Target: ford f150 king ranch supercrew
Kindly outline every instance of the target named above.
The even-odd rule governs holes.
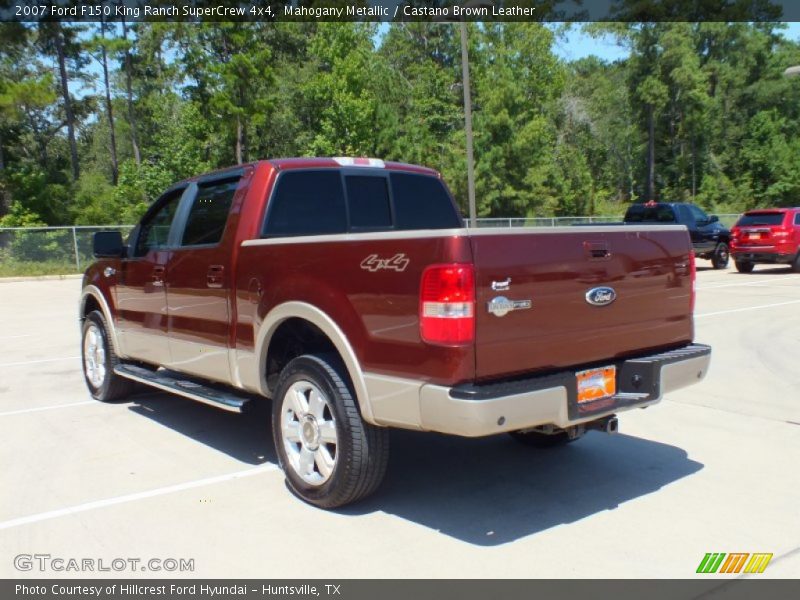
[[[591,429],[615,432],[617,412],[658,402],[664,393],[702,380],[709,366],[710,347],[693,343],[694,262],[687,230],[683,226],[487,229],[465,229],[448,190],[435,170],[359,157],[262,161],[190,179],[171,187],[150,207],[125,244],[117,231],[95,234],[95,262],[85,273],[80,310],[84,375],[92,396],[103,401],[122,398],[135,381],[236,412],[263,398],[272,399],[272,429],[276,452],[290,488],[303,499],[322,508],[340,506],[366,496],[378,487],[386,469],[390,426],[473,437],[505,433],[530,446],[552,446],[572,441]]]

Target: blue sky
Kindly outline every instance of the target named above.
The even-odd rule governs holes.
[[[553,50],[556,55],[565,60],[577,60],[591,55],[595,55],[605,60],[611,61],[627,57],[627,51],[618,45],[612,36],[604,36],[600,38],[595,38],[582,32],[580,26],[574,26],[562,37],[557,37]]]
[[[627,57],[627,52],[616,44],[612,36],[607,36],[597,39],[583,33],[580,26],[574,26],[563,39],[558,39],[553,49],[556,55],[566,60],[576,60],[591,55],[595,55],[603,59],[611,61]],[[787,38],[794,41],[800,40],[800,22],[790,22],[782,34]]]
[[[599,38],[595,38],[582,32],[580,25],[575,25],[562,36],[557,39],[553,49],[556,55],[565,60],[576,60],[591,55],[595,55],[605,60],[612,61],[627,57],[627,51],[616,44],[613,36],[606,36]],[[81,97],[89,93],[100,93],[102,89],[101,71],[100,66],[95,60],[86,69],[96,77],[94,84],[81,89],[73,82],[71,91],[79,97]],[[784,32],[784,36],[795,41],[800,41],[800,22],[790,22]],[[384,23],[379,26],[379,36],[388,29],[388,24]],[[554,24],[550,27],[556,28],[561,24]],[[113,64],[112,69],[117,67]]]

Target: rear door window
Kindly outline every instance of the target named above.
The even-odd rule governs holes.
[[[794,225],[798,226],[799,224],[800,226],[800,213],[796,213],[794,219]]]
[[[279,177],[275,191],[271,200],[263,235],[274,236],[285,236],[331,234],[344,233],[347,228],[347,218],[340,171],[332,169],[316,171],[305,171],[285,172]]]
[[[222,238],[232,202],[239,182],[239,177],[217,182],[199,185],[197,193],[192,203],[184,229],[181,244],[183,246],[218,244]]]

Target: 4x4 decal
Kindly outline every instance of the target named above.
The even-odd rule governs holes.
[[[411,262],[405,254],[400,253],[388,258],[379,258],[377,254],[372,254],[366,257],[360,264],[361,268],[368,271],[373,272],[380,270],[394,270],[398,272],[403,272]]]

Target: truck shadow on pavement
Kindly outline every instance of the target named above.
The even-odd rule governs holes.
[[[166,393],[148,391],[131,397],[131,403],[128,408],[134,413],[143,416],[246,464],[258,465],[268,462],[278,464],[274,451],[270,426],[270,402],[258,402],[250,413],[243,415],[236,414]]]
[[[425,526],[468,543],[484,546],[494,546],[508,543],[562,524],[571,523],[603,511],[616,509],[620,504],[654,492],[667,485],[702,469],[702,464],[689,459],[685,451],[673,446],[622,434],[614,436],[592,432],[576,442],[562,448],[536,449],[524,446],[504,435],[481,439],[467,439],[424,433],[393,431],[390,463],[386,480],[376,495],[355,506],[340,510],[343,514],[357,515],[379,510]]]
[[[702,464],[689,459],[685,451],[674,446],[622,434],[611,436],[593,431],[567,447],[540,450],[523,446],[504,434],[476,440],[428,433],[392,430],[389,468],[383,484],[375,495],[355,505],[335,511],[355,518],[376,512],[388,513],[474,545],[493,546],[504,544],[617,507],[626,502],[654,492],[703,468]],[[237,415],[167,394],[149,392],[132,397],[128,409],[248,465],[277,464],[270,427],[270,402],[258,403],[247,415]]]

